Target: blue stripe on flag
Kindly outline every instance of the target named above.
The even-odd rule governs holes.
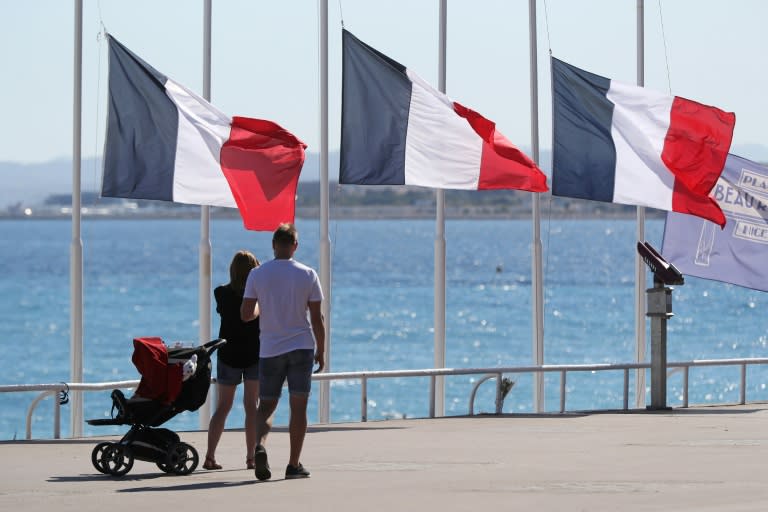
[[[613,202],[616,154],[611,132],[613,105],[606,96],[610,86],[610,80],[569,65],[553,57],[551,59],[553,91],[553,158],[552,195],[609,202]]]
[[[154,69],[109,35],[109,105],[105,145],[102,196],[173,201],[173,179],[178,128],[178,110],[165,92],[166,77]]]
[[[405,160],[406,138],[412,86],[402,65],[363,43],[348,31],[343,30],[342,126],[339,182],[343,184],[400,185],[405,184]]]

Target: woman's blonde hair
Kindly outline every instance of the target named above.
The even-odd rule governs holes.
[[[244,291],[247,278],[250,270],[260,265],[259,261],[253,254],[246,250],[241,250],[235,254],[230,265],[230,281],[229,286],[233,289],[240,292]]]

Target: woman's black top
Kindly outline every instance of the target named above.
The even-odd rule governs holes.
[[[216,304],[216,310],[221,318],[219,337],[228,341],[218,349],[218,357],[227,365],[236,368],[245,368],[257,363],[259,359],[260,336],[259,322],[258,318],[246,323],[242,322],[240,318],[240,308],[243,297],[242,293],[237,293],[228,285],[222,285],[215,288],[214,293]]]

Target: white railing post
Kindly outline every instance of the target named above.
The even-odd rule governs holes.
[[[429,396],[430,394],[429,403],[429,418],[434,418],[435,416],[436,389],[436,378],[433,374],[430,377],[430,391]]]
[[[565,369],[561,371],[560,390],[560,413],[565,413],[566,395],[566,371]]]
[[[368,401],[367,394],[367,379],[364,375],[361,380],[361,422],[367,422],[367,405]]]
[[[474,415],[474,403],[477,391],[482,383],[490,379],[495,377],[495,375],[491,374],[490,375],[486,375],[477,381],[474,385],[470,394],[469,403],[468,413],[470,416]]]
[[[54,439],[61,439],[61,434],[60,429],[61,431],[60,413],[61,409],[58,395],[54,395],[53,405],[54,411]]]
[[[742,364],[740,368],[741,368],[740,383],[740,404],[743,405],[746,403],[746,364]]]
[[[629,369],[624,369],[624,379],[623,402],[623,410],[628,410],[629,382]]]

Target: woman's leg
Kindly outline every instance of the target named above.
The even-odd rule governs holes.
[[[225,385],[216,383],[218,395],[216,409],[210,420],[208,432],[208,443],[206,455],[206,460],[210,460],[215,462],[215,451],[225,426],[225,420],[232,407],[237,385]]]
[[[247,454],[246,459],[249,464],[252,463],[256,442],[256,414],[258,406],[258,402],[259,384],[258,380],[249,380],[244,381],[243,403],[245,411],[245,423],[244,427],[245,433]]]

